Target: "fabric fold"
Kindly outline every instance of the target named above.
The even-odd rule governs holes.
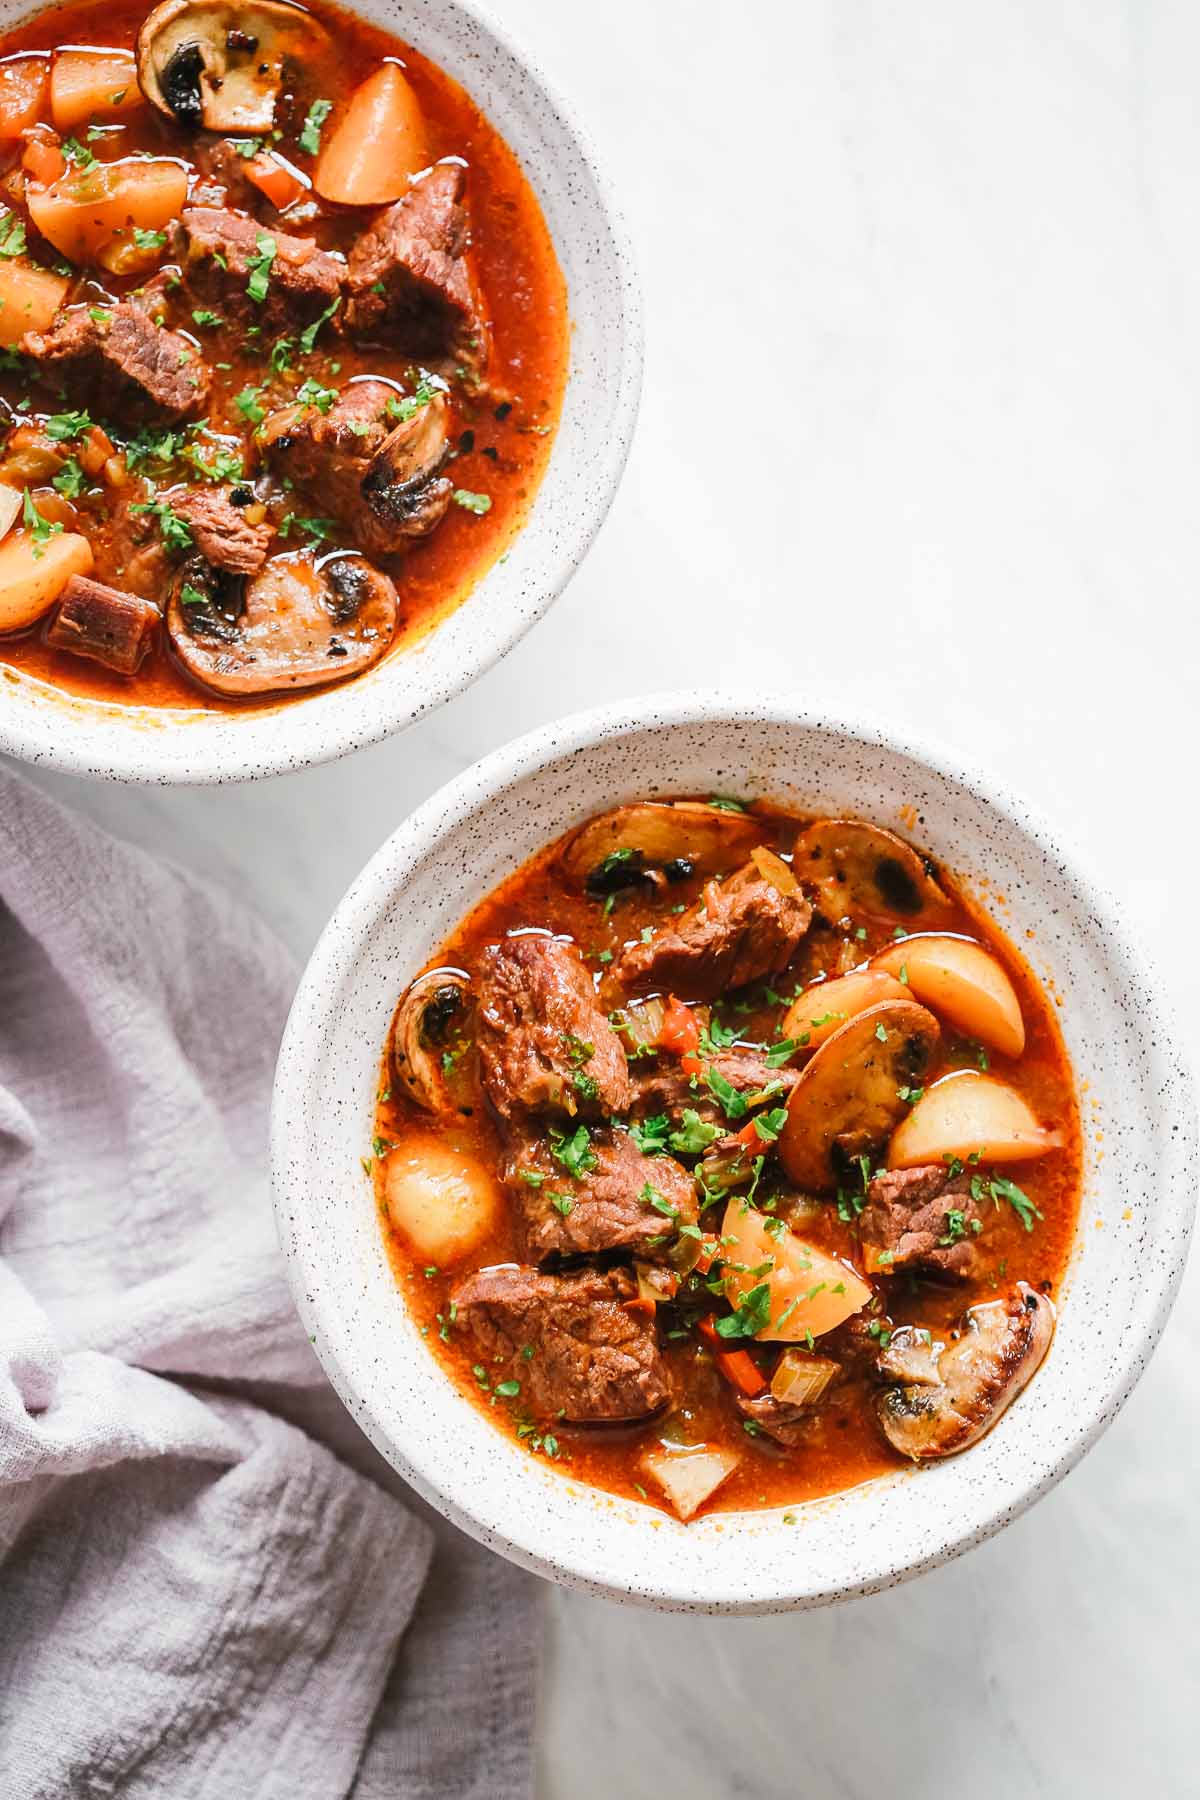
[[[408,1800],[519,1800],[530,1792],[536,1584],[427,1516],[335,1405],[291,1304],[271,1211],[265,1161],[273,1065],[295,971],[272,935],[218,892],[111,839],[0,766],[0,1791],[6,1800],[123,1796],[131,1800]]]

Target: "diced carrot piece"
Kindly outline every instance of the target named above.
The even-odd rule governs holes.
[[[50,76],[50,104],[54,124],[60,132],[69,133],[81,124],[117,118],[141,106],[144,100],[138,84],[135,59],[132,52],[121,50],[70,49],[57,51]]]
[[[314,175],[314,185],[320,196],[343,205],[374,205],[396,199],[407,190],[409,179],[429,162],[423,116],[415,94],[398,63],[386,62],[356,89],[345,112],[321,149]]]
[[[304,196],[308,189],[303,181],[275,152],[259,152],[245,164],[245,174],[278,211],[282,211]]]
[[[15,347],[27,331],[43,331],[48,329],[68,290],[70,280],[46,270],[15,261],[0,263],[0,346]]]
[[[47,137],[30,137],[22,153],[21,161],[24,168],[33,179],[45,185],[50,185],[65,173],[68,164],[58,144]]]
[[[35,124],[43,108],[48,74],[48,59],[44,56],[26,56],[13,58],[0,63],[0,141],[10,141]]]
[[[714,1350],[714,1359],[721,1374],[742,1393],[750,1398],[755,1398],[766,1390],[768,1383],[749,1352],[743,1349],[730,1350],[725,1344],[712,1321],[706,1317],[697,1320],[697,1331]]]
[[[177,217],[187,198],[187,171],[183,165],[168,158],[148,159],[131,158],[72,170],[45,189],[31,187],[26,198],[30,214],[39,231],[68,259],[77,263],[97,262],[116,243],[125,243],[132,227],[158,232]]]
[[[76,453],[81,466],[89,476],[96,477],[100,475],[108,459],[114,455],[115,447],[111,440],[101,427],[93,425],[79,443]]]

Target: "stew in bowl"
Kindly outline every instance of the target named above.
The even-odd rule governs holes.
[[[593,818],[536,856],[477,907],[399,1002],[384,1063],[370,1166],[395,1273],[428,1344],[461,1390],[524,1449],[598,1486],[692,1518],[703,1511],[786,1505],[855,1485],[903,1462],[921,1464],[969,1450],[1022,1392],[1049,1351],[1077,1218],[1081,1170],[1077,1090],[1050,998],[1013,947],[931,858],[893,831],[863,819],[802,816],[723,797],[629,803]]]
[[[350,680],[398,648],[418,645],[504,553],[527,516],[550,458],[568,374],[566,283],[539,203],[511,148],[455,79],[399,39],[336,7],[167,0],[155,6],[58,7],[7,33],[0,53],[0,664],[70,694],[128,706],[241,712]]]
[[[977,1544],[1047,1492],[1095,1441],[1135,1386],[1171,1309],[1194,1211],[1196,1130],[1192,1088],[1164,1000],[1133,933],[1028,804],[951,758],[860,723],[812,718],[789,701],[702,694],[659,697],[550,724],[471,767],[399,826],[340,903],[303,976],[281,1050],[271,1124],[276,1212],[297,1305],[324,1367],[355,1418],[404,1477],[467,1532],[538,1572],[607,1596],[681,1609],[755,1612],[813,1605],[891,1585]]]

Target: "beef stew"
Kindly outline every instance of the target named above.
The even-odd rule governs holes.
[[[546,466],[566,379],[566,289],[536,199],[507,146],[459,86],[403,43],[326,4],[305,9],[286,0],[168,0],[152,10],[118,3],[57,7],[5,36],[0,61],[0,661],[65,689],[129,703],[216,708],[269,704],[355,676],[431,629],[461,600],[519,529]]]
[[[705,1511],[788,1505],[969,1448],[1024,1389],[1049,1349],[1081,1193],[1080,1129],[1072,1076],[1050,996],[958,881],[898,835],[865,820],[811,819],[723,798],[622,805],[547,847],[482,902],[400,1000],[383,1062],[374,1144],[365,1158],[397,1280],[427,1342],[462,1391],[520,1445],[577,1478],[689,1518]]]

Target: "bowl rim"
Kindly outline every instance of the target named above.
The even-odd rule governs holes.
[[[310,706],[311,727],[258,733],[253,746],[241,752],[223,742],[190,744],[184,766],[165,765],[155,753],[156,728],[183,733],[215,718],[228,725],[243,715],[166,707],[117,707],[5,669],[39,706],[9,714],[0,682],[0,754],[68,774],[126,784],[221,785],[258,780],[337,760],[402,732],[464,692],[510,652],[555,603],[586,558],[617,494],[634,438],[643,384],[645,347],[644,295],[632,234],[605,163],[570,99],[483,0],[440,0],[488,36],[537,91],[543,111],[567,139],[587,173],[618,277],[613,286],[613,338],[620,345],[619,370],[608,424],[592,447],[594,477],[580,503],[571,507],[569,529],[549,535],[543,554],[544,571],[531,591],[514,591],[504,605],[505,629],[471,633],[471,653],[461,656],[456,669],[415,694],[381,682],[370,689],[371,708],[346,716],[322,733],[321,699],[354,690],[363,677],[276,705],[246,709],[247,731],[256,723],[303,718]],[[504,553],[522,542],[534,519],[558,449],[557,433],[542,479],[522,523],[449,613],[407,650],[418,657],[482,589]],[[102,756],[88,730],[89,717],[122,733]],[[518,155],[523,174],[542,204],[537,170]],[[351,12],[362,14],[361,0],[337,0]],[[34,17],[49,4],[44,0],[19,16]],[[387,655],[366,677],[400,659]],[[575,313],[568,289],[568,332]],[[493,599],[488,616],[493,626],[499,612]],[[470,95],[487,114],[486,97]],[[573,379],[569,363],[563,404]]]
[[[824,1605],[881,1591],[950,1562],[994,1535],[1057,1485],[1108,1428],[1140,1380],[1166,1325],[1182,1279],[1197,1204],[1198,1126],[1195,1083],[1171,1003],[1154,964],[1124,923],[1123,909],[1073,845],[1019,794],[940,742],[910,731],[800,707],[782,694],[744,694],[722,689],[688,689],[605,704],[545,724],[491,751],[450,780],[398,825],[356,878],[324,928],[301,978],[282,1039],[271,1109],[271,1171],[277,1227],[296,1307],[327,1375],[353,1417],[385,1458],[433,1508],[471,1536],[529,1570],[573,1588],[620,1602],[669,1610],[758,1615]],[[1174,1261],[1146,1258],[1140,1327],[1112,1363],[1106,1388],[1089,1414],[1073,1421],[1054,1457],[987,1497],[967,1528],[924,1551],[859,1566],[834,1588],[824,1581],[783,1593],[712,1590],[666,1579],[630,1567],[620,1587],[588,1570],[566,1544],[560,1554],[540,1548],[535,1506],[524,1539],[502,1536],[473,1514],[460,1495],[439,1489],[379,1425],[325,1325],[322,1288],[286,1229],[296,1175],[289,1122],[299,1114],[309,1044],[317,1039],[325,994],[338,993],[372,930],[400,892],[406,875],[475,809],[552,762],[632,731],[748,721],[756,723],[839,733],[862,745],[912,759],[994,811],[1023,838],[1050,847],[1061,869],[1084,892],[1096,923],[1136,971],[1153,1006],[1152,1035],[1176,1074],[1178,1128],[1162,1152],[1180,1254]],[[904,1470],[807,1504],[824,1506],[911,1478]]]

